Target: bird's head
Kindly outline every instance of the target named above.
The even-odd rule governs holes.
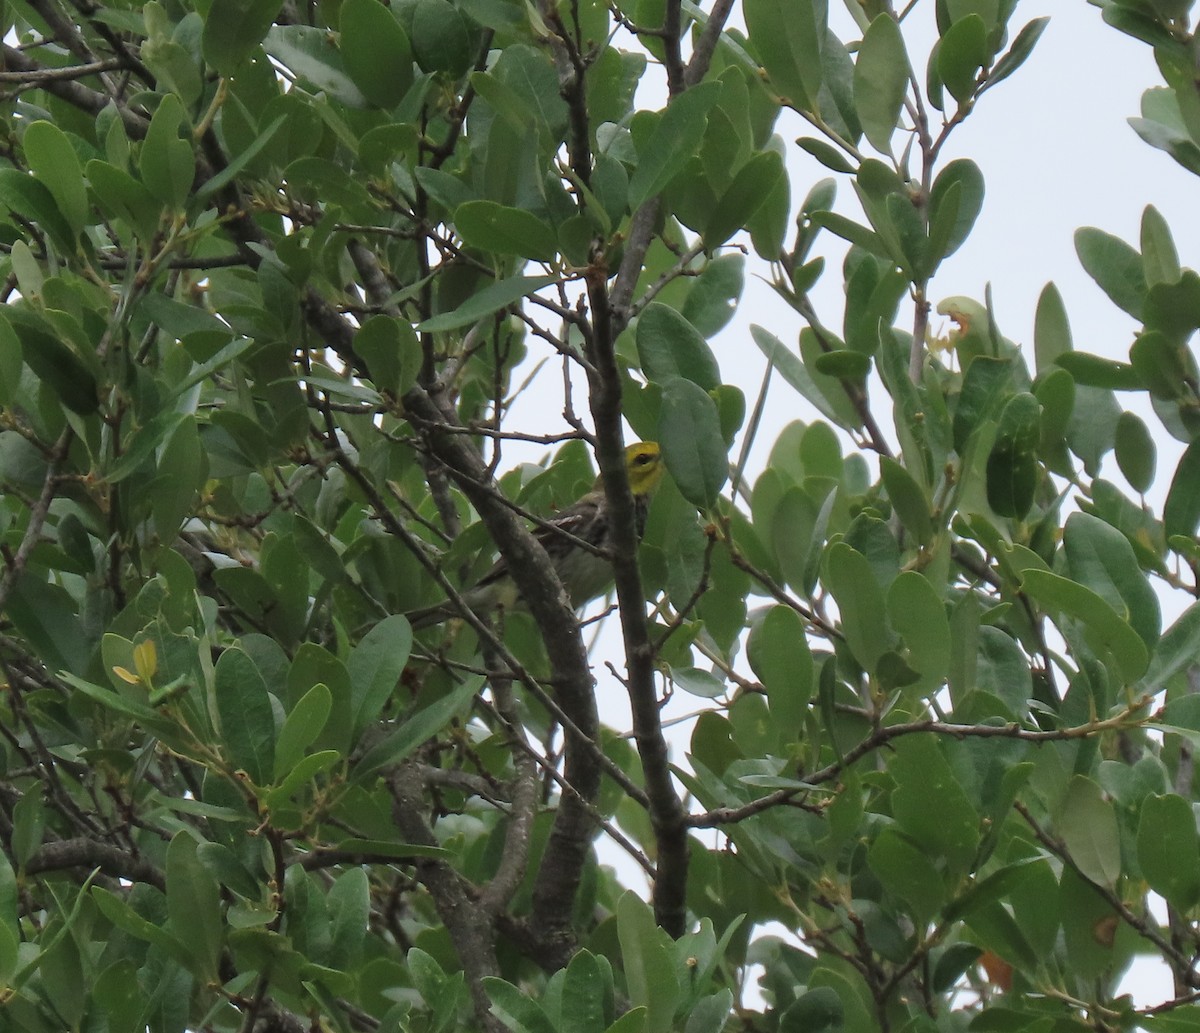
[[[660,447],[657,442],[637,442],[626,447],[626,469],[631,491],[634,496],[648,496],[654,491],[662,480],[664,469]]]

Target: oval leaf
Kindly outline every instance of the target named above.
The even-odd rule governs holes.
[[[885,11],[874,18],[863,37],[854,71],[853,83],[855,107],[865,135],[871,144],[883,153],[890,153],[892,136],[898,122],[910,76],[910,67],[902,35],[894,15]]]
[[[220,656],[214,670],[215,696],[223,743],[233,765],[245,772],[253,783],[263,786],[272,775],[274,764],[275,736],[274,715],[266,684],[256,664],[239,648],[227,648]]]
[[[722,436],[718,410],[711,396],[692,381],[677,377],[667,382],[663,389],[658,438],[661,443],[667,470],[686,499],[705,512],[715,507],[728,476],[728,463],[725,443]]]
[[[716,389],[720,383],[720,373],[716,358],[702,335],[686,318],[674,309],[661,303],[652,302],[639,317],[636,329],[636,343],[643,374],[650,381],[664,385],[674,378],[684,378],[694,383],[706,392]]]

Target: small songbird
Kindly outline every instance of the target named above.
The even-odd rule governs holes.
[[[578,609],[605,593],[613,582],[613,571],[609,559],[601,554],[611,548],[607,498],[599,476],[591,490],[573,503],[552,515],[531,531],[547,552],[574,608]],[[625,456],[626,470],[634,503],[638,539],[643,535],[651,496],[661,481],[664,470],[659,444],[653,442],[639,442],[627,446]],[[522,602],[505,560],[501,557],[478,583],[463,593],[463,598],[476,613],[486,615],[500,608],[521,608]],[[459,614],[451,604],[444,603],[408,614],[414,630],[438,623]],[[582,547],[576,539],[588,543],[601,553]]]

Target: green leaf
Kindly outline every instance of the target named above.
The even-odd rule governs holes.
[[[171,931],[185,946],[192,960],[191,970],[201,979],[214,980],[218,978],[218,968],[224,940],[224,928],[220,890],[217,880],[197,855],[198,842],[191,832],[182,829],[174,835],[166,851],[166,897]]]
[[[1138,632],[1148,649],[1153,649],[1160,635],[1160,612],[1157,594],[1142,571],[1128,538],[1120,530],[1091,514],[1076,512],[1068,517],[1063,529],[1063,542],[1071,577],[1101,597]]]
[[[1144,674],[1148,666],[1149,654],[1143,641],[1133,629],[1095,592],[1076,582],[1047,571],[1029,569],[1022,573],[1022,586],[1027,593],[1053,610],[1060,611],[1079,620],[1090,630],[1095,649],[1110,649],[1126,681],[1132,684]]]
[[[116,928],[157,948],[164,956],[185,965],[189,958],[188,948],[185,944],[183,935],[177,936],[158,924],[142,917],[123,898],[108,890],[94,885],[90,890],[90,896],[97,906],[97,910]]]
[[[694,383],[706,392],[714,390],[720,385],[720,371],[714,354],[698,330],[678,311],[658,302],[651,302],[638,318],[636,329],[636,344],[643,374],[652,382],[664,385],[674,378],[684,378]]]
[[[902,35],[894,15],[884,11],[873,19],[862,40],[854,70],[854,102],[864,133],[871,144],[884,154],[890,154],[892,136],[898,123],[910,77],[910,66]]]
[[[1142,216],[1140,241],[1145,279],[1150,288],[1160,283],[1172,284],[1180,280],[1181,270],[1178,254],[1168,224],[1160,212],[1153,205],[1147,205]]]
[[[845,1009],[837,990],[827,986],[819,986],[805,991],[801,996],[785,1009],[779,1020],[779,1033],[840,1033],[845,1027]]]
[[[826,31],[827,5],[810,0],[794,3],[783,0],[746,0],[743,9],[750,40],[769,77],[771,86],[783,102],[801,110],[815,110],[817,98],[822,85],[822,68],[821,51]]]
[[[606,1008],[605,985],[596,955],[585,949],[577,952],[572,958],[566,970],[562,991],[562,1028],[577,1033],[603,1033],[606,1027],[605,1014],[611,1007]]]
[[[891,191],[883,199],[882,214],[876,204],[868,203],[867,211],[874,227],[893,252],[897,264],[908,279],[928,277],[931,269],[930,246],[927,230],[921,215],[910,198],[899,192]],[[875,162],[865,162],[859,171],[859,184],[869,177]],[[859,186],[860,192],[867,194],[866,188]]]
[[[284,176],[292,191],[309,200],[339,205],[362,220],[372,217],[375,210],[369,193],[364,184],[354,178],[346,176],[343,168],[335,162],[319,156],[303,156],[290,163],[284,171]]]
[[[472,677],[438,700],[402,721],[397,729],[370,749],[356,764],[353,771],[353,781],[361,782],[384,766],[401,762],[425,742],[438,733],[468,708],[481,688],[483,678]]]
[[[206,17],[201,42],[202,51],[205,61],[224,77],[232,76],[256,49],[271,27],[282,5],[282,0],[213,0]]]
[[[964,454],[968,440],[982,423],[997,416],[1005,400],[1012,378],[1012,360],[995,358],[988,356],[976,356],[967,367],[953,420],[953,437],[955,449],[960,455]]]
[[[473,324],[504,309],[525,297],[557,281],[557,277],[550,275],[532,277],[515,276],[492,284],[472,296],[452,311],[436,315],[420,323],[416,328],[419,332],[435,332],[452,330]]]
[[[698,150],[707,124],[707,114],[722,94],[720,84],[710,81],[691,88],[674,98],[659,118],[654,130],[638,148],[638,163],[629,183],[629,207],[635,211],[650,198],[660,193]]]
[[[998,515],[1023,519],[1032,505],[1038,479],[1037,449],[1040,442],[1040,404],[1032,394],[1023,392],[1009,399],[1002,413],[996,439],[987,462],[987,495],[989,504]]]
[[[169,544],[175,541],[180,528],[192,513],[197,495],[203,485],[204,460],[195,417],[189,414],[180,421],[166,438],[155,469],[170,474],[156,478],[150,488],[150,501],[156,535],[161,544]]]
[[[918,544],[927,545],[933,536],[933,525],[927,493],[907,469],[891,457],[881,457],[880,468],[883,482],[896,513],[907,531],[912,534]]]
[[[272,775],[274,766],[275,736],[274,716],[266,684],[257,666],[241,648],[231,647],[223,651],[214,668],[215,701],[224,745],[234,766],[244,771],[255,785],[266,785]]]
[[[860,382],[869,374],[871,366],[870,356],[853,349],[835,349],[816,356],[814,363],[815,368],[819,373],[842,380],[853,382]]]
[[[23,362],[22,350],[19,338],[7,319],[0,319],[0,406],[7,406],[12,404],[17,394]]]
[[[351,652],[347,665],[352,687],[353,731],[356,737],[378,716],[384,705],[396,689],[410,654],[412,643],[412,629],[406,616],[395,614],[387,617],[372,628]]]
[[[616,901],[617,930],[630,998],[633,1004],[647,1008],[645,1033],[670,1033],[673,1029],[673,1020],[680,994],[680,988],[673,964],[663,940],[664,934],[658,927],[648,906],[631,891],[627,891]]]
[[[1034,331],[1036,364],[1039,374],[1058,360],[1061,355],[1072,351],[1073,347],[1068,319],[1061,293],[1053,283],[1047,283],[1039,296],[1035,317]]]
[[[58,210],[69,224],[75,236],[82,232],[88,218],[89,208],[82,170],[76,151],[66,134],[52,123],[40,120],[29,125],[21,139],[31,171],[48,188],[56,203]]]
[[[354,337],[354,349],[367,365],[372,381],[377,389],[389,392],[398,398],[415,384],[422,360],[422,349],[411,324],[405,320],[381,314],[369,317],[362,323]]]
[[[328,719],[332,705],[332,696],[327,685],[320,683],[311,688],[299,701],[285,720],[275,745],[273,781],[277,783],[294,768],[304,755],[304,751],[318,738]]]
[[[839,542],[829,548],[825,562],[824,581],[837,602],[846,643],[855,659],[867,673],[873,673],[880,658],[890,647],[890,636],[887,627],[883,592],[866,557],[848,545]]]
[[[13,581],[6,614],[37,653],[42,663],[52,670],[80,673],[86,669],[89,656],[96,642],[86,634],[77,612],[78,604],[61,585],[41,580],[32,569],[28,569]]]
[[[796,140],[800,147],[832,171],[853,176],[856,172],[856,168],[846,156],[834,146],[821,139],[804,137]]]
[[[147,705],[125,697],[109,689],[83,680],[65,672],[60,672],[60,677],[80,693],[93,701],[106,708],[138,722],[141,726],[166,740],[173,741],[178,731],[175,722]]]
[[[711,699],[724,695],[727,691],[728,687],[722,679],[710,671],[692,666],[680,667],[672,665],[669,669],[669,679],[675,687],[700,698]]]
[[[345,750],[327,749],[305,755],[279,776],[277,783],[264,797],[265,808],[273,809],[285,806],[290,797],[302,787],[314,780],[316,776],[332,768],[342,760]]]
[[[150,192],[158,201],[175,211],[182,210],[191,192],[196,170],[196,164],[185,113],[181,101],[174,93],[164,96],[154,114],[142,145],[139,168],[142,179]],[[181,128],[187,135],[188,139],[180,138]]]
[[[1116,305],[1137,320],[1142,319],[1142,306],[1148,289],[1141,258],[1137,251],[1120,239],[1097,228],[1083,227],[1075,232],[1076,251],[1085,270]]]
[[[769,261],[777,261],[783,251],[789,227],[792,203],[789,177],[785,174],[776,179],[761,204],[746,222],[746,228],[749,232],[753,248],[759,256]]]
[[[1156,466],[1156,449],[1152,435],[1144,422],[1132,412],[1123,412],[1116,426],[1115,451],[1118,466],[1131,487],[1140,494],[1144,494],[1153,483]]]
[[[1074,775],[1068,785],[1057,814],[1057,828],[1072,859],[1086,877],[1101,885],[1112,887],[1121,875],[1120,835],[1115,810],[1095,782],[1081,775]]]
[[[716,993],[700,999],[692,1008],[683,1033],[722,1033],[733,1007],[733,992],[728,988],[724,988]]]
[[[768,543],[773,548],[784,579],[799,591],[807,590],[816,529],[818,525],[818,508],[812,497],[799,485],[795,485],[785,491],[775,507],[764,533],[769,534]]]
[[[20,939],[18,920],[18,895],[16,875],[6,854],[0,853],[0,982],[7,986],[12,986],[12,978],[18,967],[18,952]]]
[[[371,915],[371,889],[366,870],[358,866],[343,872],[329,889],[327,903],[331,919],[331,945],[330,956],[341,971],[353,971],[361,955]]]
[[[913,843],[894,828],[884,828],[867,851],[867,862],[887,892],[909,905],[915,924],[923,928],[944,904],[947,896],[944,881],[927,852]]]
[[[721,255],[709,261],[690,289],[681,311],[684,318],[705,338],[711,337],[728,324],[735,312],[737,299],[741,296],[744,283],[745,256],[739,253]]]
[[[232,341],[214,355],[192,367],[191,372],[173,387],[173,392],[167,395],[168,398],[176,398],[187,392],[190,388],[203,381],[219,370],[223,369],[241,356],[256,343],[253,338],[240,338]]]
[[[1168,537],[1177,535],[1193,537],[1200,522],[1200,441],[1193,441],[1186,449],[1178,464],[1169,489],[1163,512],[1164,529]]]
[[[190,108],[199,100],[203,87],[198,56],[193,46],[187,46],[177,38],[169,38],[166,33],[152,30],[140,51],[140,57],[148,69],[156,78],[161,92],[173,94]],[[194,14],[185,18],[171,35],[175,36],[190,21],[189,31],[185,34],[193,41],[200,26],[199,16]],[[145,9],[158,8],[158,3],[146,4]]]
[[[954,22],[941,38],[937,50],[938,73],[946,88],[960,105],[970,100],[976,91],[979,71],[988,60],[989,52],[987,37],[988,31],[983,19],[976,14],[970,14]]]
[[[102,209],[119,222],[128,226],[144,242],[150,242],[154,238],[162,211],[161,207],[146,187],[123,170],[102,161],[94,159],[86,163],[85,169],[89,183]]]
[[[838,236],[878,257],[890,262],[895,260],[882,239],[876,232],[838,213],[830,211],[819,211],[812,214],[811,221],[815,226],[826,229]]]
[[[99,389],[95,376],[78,355],[39,317],[14,305],[3,306],[0,316],[11,325],[20,341],[24,362],[58,397],[68,409],[83,416],[91,415],[99,406]],[[1,178],[6,170],[0,170]]]
[[[755,155],[740,168],[732,181],[721,196],[717,206],[704,226],[702,235],[706,249],[712,250],[718,247],[737,231],[746,226],[786,175],[782,157],[776,151],[764,151]]]
[[[445,72],[455,79],[465,73],[470,66],[473,56],[466,22],[459,10],[447,0],[417,0],[412,14],[412,42],[414,54],[419,65],[425,72]]]
[[[43,843],[46,829],[46,809],[40,794],[33,792],[26,792],[21,796],[13,807],[11,831],[11,847],[13,859],[20,870],[24,868]]]
[[[896,741],[894,755],[888,763],[888,770],[897,783],[892,795],[893,812],[901,829],[928,853],[945,858],[952,873],[962,875],[971,868],[979,844],[981,818],[960,783],[935,735],[917,734]]]
[[[845,426],[843,420],[814,382],[800,358],[786,347],[778,337],[756,324],[751,324],[751,335],[756,344],[766,357],[772,368],[778,371],[787,383],[820,411],[825,416],[840,426]]]
[[[365,107],[367,101],[347,72],[341,55],[329,38],[329,34],[324,28],[300,24],[274,25],[270,27],[262,41],[265,51],[299,78],[328,93],[330,97],[350,107]]]
[[[538,1002],[532,1000],[513,985],[498,977],[486,976],[482,978],[482,985],[492,1003],[491,1012],[514,1033],[559,1033],[559,1027],[552,1022]]]
[[[1189,269],[1181,272],[1176,282],[1155,284],[1149,287],[1143,308],[1146,329],[1160,331],[1172,341],[1182,345],[1200,325],[1200,275]],[[1192,379],[1196,379],[1196,363],[1189,352],[1184,352],[1179,363],[1189,369]]]
[[[1142,803],[1137,839],[1138,863],[1148,884],[1179,911],[1186,912],[1200,901],[1200,871],[1196,862],[1200,852],[1200,841],[1191,804],[1180,795],[1148,795]]]
[[[2,168],[0,172],[0,203],[14,213],[37,224],[65,254],[73,254],[75,249],[75,237],[70,224],[60,210],[54,196],[44,183],[32,176],[11,168]]]
[[[1037,857],[1028,857],[1001,868],[982,878],[976,877],[966,892],[957,897],[946,909],[945,916],[948,920],[955,921],[979,909],[1009,897],[1013,889],[1027,882],[1033,875],[1032,866],[1046,863]]]
[[[187,417],[181,413],[169,410],[157,414],[145,425],[136,429],[130,440],[126,441],[124,449],[119,459],[104,473],[105,481],[111,484],[117,484],[139,470],[151,456]]]
[[[966,919],[966,923],[980,943],[1021,971],[1036,971],[1042,961],[1031,947],[1022,927],[1008,910],[1000,903],[994,903],[972,912]]]
[[[728,478],[727,448],[721,432],[719,413],[711,395],[690,380],[678,377],[668,380],[663,389],[658,434],[667,471],[685,498],[706,512],[715,508],[722,488]]]
[[[935,264],[957,251],[969,235],[982,209],[985,190],[984,178],[978,166],[969,159],[956,159],[945,166],[934,181],[930,194],[930,235],[931,257]],[[957,193],[957,203],[953,203],[952,192]]]
[[[557,253],[557,235],[552,227],[527,210],[504,206],[488,200],[473,200],[460,205],[454,212],[455,226],[468,245],[496,253],[517,255],[537,261],[551,262]]]
[[[1195,366],[1187,346],[1157,330],[1146,330],[1138,335],[1130,350],[1131,365],[1141,385],[1157,400],[1174,401],[1191,395],[1195,389],[1190,385],[1195,381]]]
[[[1078,385],[1112,391],[1143,391],[1146,386],[1135,366],[1129,364],[1082,352],[1071,351],[1060,354],[1055,361],[1060,367],[1067,370]]]
[[[926,681],[939,684],[945,679],[949,671],[951,655],[951,633],[945,606],[931,582],[917,571],[908,570],[900,573],[889,587],[887,595],[887,613],[890,624],[901,637],[910,652],[909,660]]]
[[[1032,20],[1021,28],[1008,51],[993,65],[988,76],[988,86],[992,86],[1013,74],[1021,66],[1031,53],[1050,20],[1049,16],[1043,16]]]
[[[779,728],[797,735],[802,727],[805,709],[812,695],[814,684],[813,663],[802,618],[790,607],[778,605],[770,608],[764,618],[752,627],[747,646],[748,659],[752,670],[765,687],[772,717]]]
[[[1161,691],[1175,676],[1189,667],[1200,653],[1200,603],[1193,603],[1160,638],[1143,681],[1147,691],[1154,693]]]
[[[360,91],[372,104],[385,109],[394,109],[413,84],[413,54],[407,34],[388,8],[374,0],[343,0],[340,13],[340,51],[348,74]]]
[[[1115,428],[1121,411],[1112,392],[1080,385],[1076,390],[1075,401],[1067,427],[1067,442],[1072,452],[1084,462],[1085,470],[1093,477],[1098,476],[1101,461],[1112,448],[1115,440]]]

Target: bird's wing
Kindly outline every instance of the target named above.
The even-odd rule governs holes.
[[[587,531],[593,524],[596,510],[602,499],[602,494],[589,493],[532,528],[531,532],[552,557],[572,544],[559,531],[587,540]],[[505,559],[501,556],[476,584],[483,586],[495,582],[509,574]]]

